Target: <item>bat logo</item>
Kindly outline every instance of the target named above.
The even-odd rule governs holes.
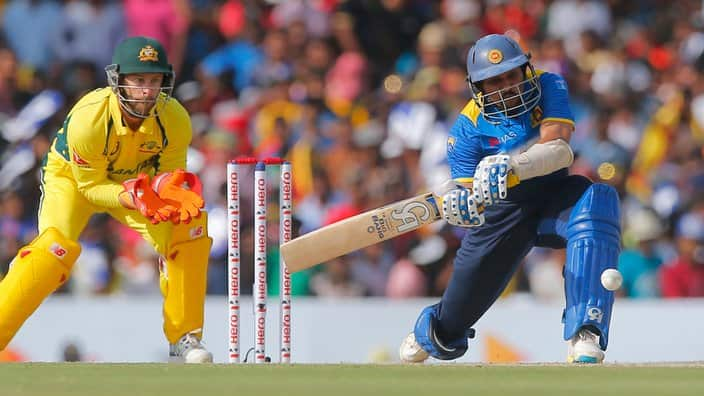
[[[379,239],[382,240],[385,238],[385,233],[388,232],[388,229],[386,217],[383,214],[379,216],[376,215],[372,216],[372,225],[368,227],[367,231],[370,233],[376,232]]]
[[[400,209],[391,211],[391,217],[395,220],[400,222],[401,224],[396,227],[398,232],[402,233],[419,227],[421,221],[426,222],[430,217],[430,212],[427,206],[420,202],[409,202]],[[415,209],[420,209],[420,212],[414,212]]]

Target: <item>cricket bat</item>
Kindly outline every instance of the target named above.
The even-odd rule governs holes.
[[[430,224],[442,218],[441,197],[433,192],[427,192],[417,196],[374,209],[337,222],[303,235],[281,245],[281,255],[290,272],[297,272],[328,261],[332,259],[415,230],[425,225]],[[517,177],[512,173],[509,177],[509,187],[515,186],[519,182]]]

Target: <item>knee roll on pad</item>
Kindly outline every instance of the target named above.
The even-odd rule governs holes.
[[[33,294],[40,289],[50,288],[52,292],[66,281],[71,270],[81,251],[80,244],[64,237],[62,233],[55,228],[49,227],[28,245],[20,249],[13,261],[7,276],[4,281],[18,276],[21,282],[17,286],[21,288],[20,292]]]
[[[566,304],[563,318],[564,326],[564,339],[568,340],[574,336],[579,329],[585,326],[592,326],[600,332],[600,347],[605,350],[608,343],[609,326],[614,298],[614,292],[606,290],[601,284],[600,277],[603,271],[610,268],[616,268],[620,249],[620,215],[618,195],[612,187],[602,184],[594,184],[588,188],[573,208],[567,227],[567,257],[564,269]]]
[[[200,215],[187,224],[186,223],[182,223],[173,226],[170,237],[169,242],[166,246],[175,246],[179,244],[188,242],[199,238],[208,236],[207,223],[207,212],[201,211]]]
[[[50,227],[44,231],[28,245],[20,249],[17,255],[14,259],[6,277],[0,283],[0,350],[2,350],[29,316],[33,313],[45,298],[53,292],[67,280],[71,270],[81,251],[79,244],[66,238],[56,228]]]
[[[434,358],[442,360],[454,360],[464,355],[468,349],[468,338],[474,338],[475,333],[474,329],[468,329],[466,336],[459,339],[448,342],[439,340],[436,333],[439,304],[435,304],[427,307],[422,311],[417,320],[414,329],[414,335],[417,343]]]

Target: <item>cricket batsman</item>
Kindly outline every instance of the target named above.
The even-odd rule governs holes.
[[[612,187],[593,183],[585,177],[567,174],[574,157],[569,143],[574,127],[565,80],[556,74],[535,70],[530,62],[530,54],[524,52],[515,40],[506,35],[491,34],[478,40],[467,55],[468,80],[473,97],[464,108],[450,131],[446,150],[455,187],[443,196],[443,216],[450,224],[468,228],[454,261],[454,271],[441,301],[422,310],[411,334],[401,343],[400,356],[404,362],[422,362],[430,356],[443,360],[457,359],[467,353],[469,340],[476,334],[472,327],[498,298],[522,260],[532,247],[567,248],[567,257],[563,272],[566,298],[563,320],[568,362],[583,363],[601,363],[607,346],[614,292],[606,290],[599,281],[603,270],[616,268],[620,245],[620,215],[618,195]],[[518,177],[520,184],[508,189],[508,177],[512,174]]]
[[[160,254],[160,287],[163,297],[164,333],[170,345],[170,360],[191,363],[212,362],[212,354],[201,345],[208,259],[211,242],[207,230],[207,214],[203,210],[200,180],[193,174],[186,172],[186,152],[192,136],[190,119],[186,111],[171,95],[174,83],[174,73],[163,47],[158,41],[145,37],[130,37],[120,43],[114,51],[112,64],[105,68],[109,86],[89,92],[74,105],[54,139],[45,161],[42,176],[42,197],[38,218],[39,236],[19,250],[6,277],[0,283],[0,350],[4,349],[28,317],[35,311],[42,301],[66,281],[81,250],[78,239],[93,213],[105,212],[140,233]]]

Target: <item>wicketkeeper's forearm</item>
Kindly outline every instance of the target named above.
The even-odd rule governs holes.
[[[91,203],[97,206],[105,208],[116,208],[122,206],[119,200],[119,194],[124,191],[124,187],[120,184],[110,181],[105,181],[105,182],[88,186],[79,186],[79,190],[86,199]]]

